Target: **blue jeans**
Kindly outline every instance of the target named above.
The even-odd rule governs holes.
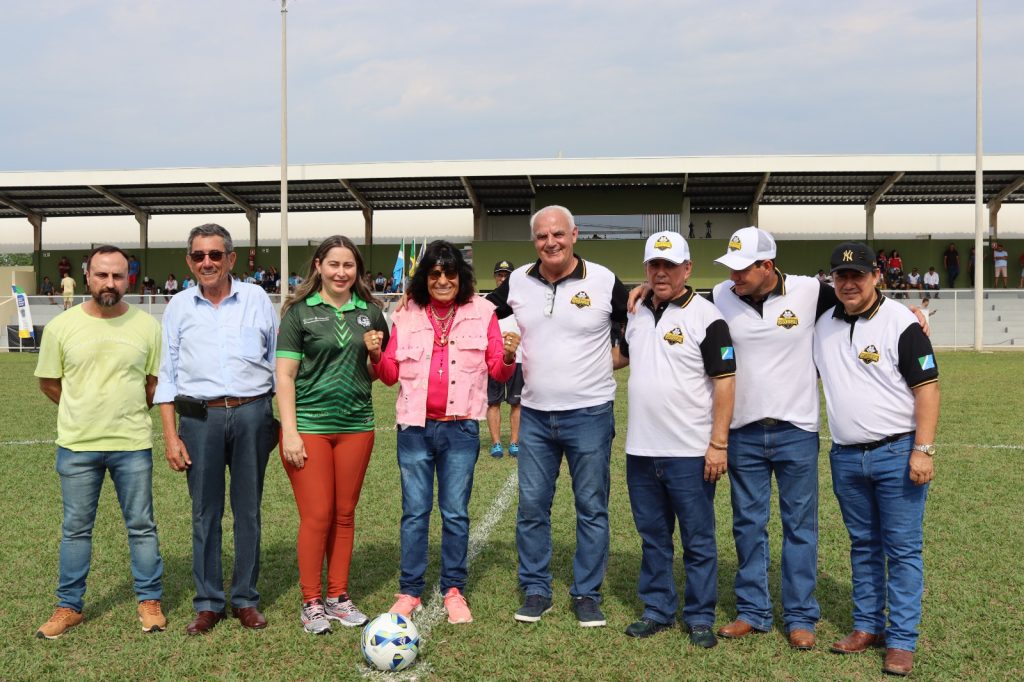
[[[230,497],[234,523],[234,566],[231,585],[231,605],[240,608],[259,605],[258,585],[261,530],[260,509],[265,473],[270,452],[276,447],[278,438],[278,425],[273,416],[270,396],[234,408],[209,408],[206,420],[182,416],[179,421],[179,436],[187,448],[193,464],[187,471],[188,487],[192,502],[192,569],[196,592],[192,607],[197,611],[223,611],[226,603],[221,559],[222,523],[225,501],[225,467],[230,468]]]
[[[521,587],[526,595],[552,596],[550,565],[552,553],[551,526],[551,508],[563,454],[568,462],[575,500],[576,520],[576,549],[573,565],[573,582],[569,593],[574,597],[591,597],[600,601],[600,591],[607,565],[609,548],[608,504],[610,488],[610,457],[614,428],[613,402],[609,402],[597,406],[561,411],[539,411],[522,406],[520,430],[520,454],[518,459],[519,493],[516,538],[519,560],[519,578]]]
[[[423,427],[414,426],[400,427],[397,436],[397,460],[400,467],[403,511],[400,529],[401,557],[400,593],[418,597],[424,592],[428,550],[429,521],[433,505],[434,477],[437,474],[438,506],[442,517],[440,584],[442,595],[453,586],[464,592],[468,573],[469,505],[475,468],[480,446],[479,423],[475,420],[436,421],[428,419]]]
[[[59,556],[58,605],[79,611],[83,609],[86,581],[90,567],[93,528],[105,473],[109,472],[115,488],[127,530],[131,569],[134,581],[134,590],[139,601],[162,598],[163,561],[160,554],[152,501],[152,450],[126,451],[73,451],[58,446],[56,457],[56,469],[60,477],[64,514]]]
[[[873,634],[885,632],[887,647],[915,651],[923,590],[923,523],[928,484],[918,485],[909,479],[909,461],[914,434],[909,435],[871,450],[834,444],[830,454],[834,490],[851,540],[853,628]],[[889,624],[886,628],[885,609],[888,600]]]
[[[674,623],[678,606],[673,570],[674,550],[673,537],[677,518],[679,523],[685,570],[685,585],[683,619],[688,626],[711,626],[714,622],[717,599],[717,555],[714,499],[716,483],[704,481],[704,457],[644,457],[627,455],[627,482],[634,521],[642,542],[642,557],[637,594],[646,606],[642,616],[660,623]]]
[[[815,595],[817,572],[818,512],[818,433],[802,430],[785,421],[772,426],[754,422],[730,431],[728,461],[733,517],[733,534],[736,546],[738,566],[734,584],[738,618],[759,630],[769,630],[774,622],[768,583],[770,553],[767,529],[770,513],[772,473],[776,478],[783,535],[781,555],[781,592],[784,625],[787,632],[796,629],[814,630],[821,613]]]

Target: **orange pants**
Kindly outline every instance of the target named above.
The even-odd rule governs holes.
[[[327,596],[335,598],[347,592],[349,572],[353,547],[355,511],[374,442],[374,431],[339,434],[300,434],[307,456],[304,468],[298,469],[282,459],[293,489],[300,518],[297,546],[299,577],[303,601],[322,598],[321,574],[325,557],[327,561]]]

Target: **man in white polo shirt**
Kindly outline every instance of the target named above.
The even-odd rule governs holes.
[[[613,401],[617,385],[612,374],[611,331],[625,323],[627,291],[611,270],[573,254],[578,231],[571,213],[562,206],[547,206],[531,216],[531,234],[539,257],[535,263],[518,268],[488,298],[496,305],[499,318],[514,314],[522,336],[524,387],[521,399],[519,494],[516,540],[519,557],[519,578],[526,600],[514,617],[519,622],[537,622],[551,607],[552,592],[549,565],[552,553],[550,511],[562,458],[568,462],[575,499],[577,544],[570,590],[578,623],[588,628],[607,624],[600,608],[600,589],[607,565],[609,542],[608,505],[610,486],[610,457],[614,426]]]
[[[933,478],[934,441],[939,413],[938,371],[931,344],[910,310],[883,297],[877,289],[880,275],[865,244],[844,242],[833,251],[831,263],[839,304],[817,322],[813,344],[814,358],[821,375],[833,444],[830,455],[833,486],[851,541],[853,632],[832,646],[833,652],[852,655],[883,644],[888,647],[883,671],[904,676],[911,671],[923,596],[922,526],[929,481]]]
[[[786,275],[774,267],[777,250],[772,234],[752,226],[740,229],[730,237],[727,253],[716,261],[731,269],[730,278],[713,288],[713,301],[728,324],[737,354],[736,397],[728,446],[728,453],[734,535],[738,564],[734,585],[737,607],[737,620],[719,629],[720,636],[736,639],[772,628],[773,610],[768,586],[769,542],[767,527],[770,511],[772,475],[776,478],[783,535],[781,558],[781,592],[784,624],[791,646],[803,650],[813,648],[820,611],[815,595],[817,569],[818,511],[819,404],[816,371],[810,356],[814,323],[824,311],[833,309],[837,301],[833,288],[813,277]]]
[[[727,471],[726,451],[734,399],[736,363],[729,329],[718,310],[686,285],[692,269],[688,244],[677,232],[658,232],[647,239],[644,257],[646,278],[650,291],[628,320],[616,367],[630,365],[626,472],[633,517],[643,544],[638,593],[645,606],[641,619],[627,627],[626,635],[642,638],[674,626],[678,604],[673,571],[675,523],[678,517],[686,576],[683,615],[692,644],[709,649],[718,643],[712,630],[717,600],[717,555],[714,501],[716,482]]]

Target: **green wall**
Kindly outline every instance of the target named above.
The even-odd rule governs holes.
[[[580,240],[575,250],[585,258],[609,267],[625,282],[637,282],[643,279],[642,259],[644,240]],[[530,240],[473,242],[474,265],[478,276],[478,289],[487,290],[493,288],[492,267],[499,259],[509,259],[518,266],[536,260],[536,253]],[[816,240],[785,240],[779,242],[778,266],[787,273],[814,275],[819,268],[827,270],[830,253],[838,241]],[[688,239],[695,268],[690,283],[697,288],[709,288],[727,276],[728,270],[712,261],[725,252],[727,239]],[[942,253],[949,241],[910,240],[875,240],[874,249],[899,250],[907,272],[915,265],[924,273],[931,264],[942,273]],[[161,286],[172,271],[180,282],[188,273],[183,248],[125,249],[128,253],[135,254],[142,264],[142,274],[151,276]],[[42,251],[37,268],[37,284],[45,274],[57,283],[57,261],[66,254],[72,263],[72,275],[80,282],[80,262],[88,249]],[[399,248],[397,244],[377,244],[368,249],[360,246],[369,272],[391,274]],[[315,246],[292,246],[289,251],[290,269],[305,277]],[[1024,248],[1024,240],[1005,240],[1003,243],[1010,255],[1009,283],[1014,286],[1019,280],[1017,260]],[[280,254],[278,246],[259,246],[256,255],[256,265],[279,266]],[[960,288],[967,287],[967,257],[974,240],[954,239],[961,256],[961,275],[957,283]],[[235,270],[238,275],[248,271],[248,246],[238,249],[238,263]],[[991,273],[991,251],[985,247],[986,271]],[[941,282],[946,285],[944,272]]]

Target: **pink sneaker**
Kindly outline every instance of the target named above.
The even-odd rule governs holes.
[[[422,603],[420,598],[405,594],[395,594],[396,600],[393,606],[389,609],[389,613],[396,613],[401,615],[410,620],[413,614],[422,610]]]
[[[448,615],[448,622],[452,624],[471,623],[473,620],[467,601],[458,588],[453,587],[448,590],[444,597],[444,605]]]

